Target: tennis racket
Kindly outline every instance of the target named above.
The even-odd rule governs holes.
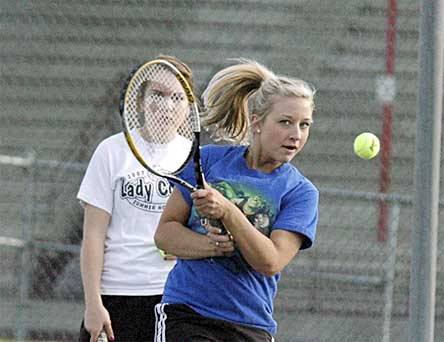
[[[107,335],[105,331],[101,331],[97,340],[97,342],[108,342],[108,340]]]
[[[131,72],[122,90],[119,106],[124,135],[130,149],[135,157],[149,172],[177,183],[183,186],[192,192],[199,188],[204,188],[204,176],[202,171],[200,153],[200,118],[196,99],[187,80],[175,66],[166,60],[156,59],[140,65]],[[186,165],[193,158],[196,181],[196,187],[176,176]]]

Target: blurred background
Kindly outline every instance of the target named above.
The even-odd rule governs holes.
[[[79,265],[79,247],[82,236],[82,211],[76,200],[76,194],[87,163],[98,142],[119,130],[118,98],[121,80],[134,65],[163,53],[177,56],[193,68],[199,94],[214,72],[230,63],[228,58],[245,57],[256,59],[278,73],[299,77],[314,84],[317,89],[315,121],[309,143],[293,162],[320,188],[320,219],[316,245],[310,250],[301,252],[283,273],[275,306],[279,328],[276,340],[280,342],[351,341],[407,341],[408,328],[411,233],[413,226],[413,207],[417,85],[419,4],[413,0],[386,1],[382,0],[230,0],[148,1],[80,0],[48,1],[2,0],[0,4],[0,85],[0,339],[68,341],[76,340],[83,313],[83,301]],[[435,339],[444,342],[444,213],[442,193],[439,217]],[[382,151],[377,158],[367,161],[354,156],[352,148],[354,137],[364,131],[374,132],[382,139]],[[377,193],[390,193],[389,199],[383,202]]]

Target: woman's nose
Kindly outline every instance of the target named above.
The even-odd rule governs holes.
[[[169,96],[167,96],[164,98],[165,106],[166,110],[170,111],[174,109],[175,105],[173,98]]]
[[[293,140],[297,140],[301,139],[302,134],[301,130],[297,125],[291,132],[290,138],[295,139]]]

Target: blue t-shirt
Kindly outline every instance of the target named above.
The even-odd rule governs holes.
[[[268,237],[273,230],[279,229],[301,233],[305,238],[301,249],[309,248],[314,241],[318,216],[318,189],[308,180],[289,162],[270,173],[249,169],[244,156],[246,151],[246,146],[230,146],[208,145],[201,149],[202,166],[207,182],[238,206],[254,226]],[[203,316],[232,322],[262,329],[274,335],[276,331],[276,323],[272,316],[273,312],[273,300],[275,296],[280,275],[266,276],[256,272],[245,260],[237,250],[232,256],[192,260],[179,259],[169,275],[164,292],[162,302],[172,304],[186,304]],[[187,226],[192,230],[204,234],[208,233],[200,223],[200,218],[193,207],[189,191],[185,188],[178,186],[185,200],[191,208]],[[191,162],[181,174],[182,178],[195,185],[194,169]]]

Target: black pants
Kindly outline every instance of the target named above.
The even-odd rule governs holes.
[[[155,309],[156,319],[156,325],[155,342],[270,342],[274,341],[273,337],[265,330],[233,323],[227,321],[209,318],[202,316],[186,305],[176,304],[158,304]]]
[[[156,304],[160,303],[161,295],[153,296],[102,296],[102,300],[105,307],[109,312],[112,326],[115,337],[115,342],[136,342],[141,341],[145,342],[154,340],[155,321],[154,308]],[[83,320],[82,320],[79,342],[90,342],[90,335],[85,329]]]

